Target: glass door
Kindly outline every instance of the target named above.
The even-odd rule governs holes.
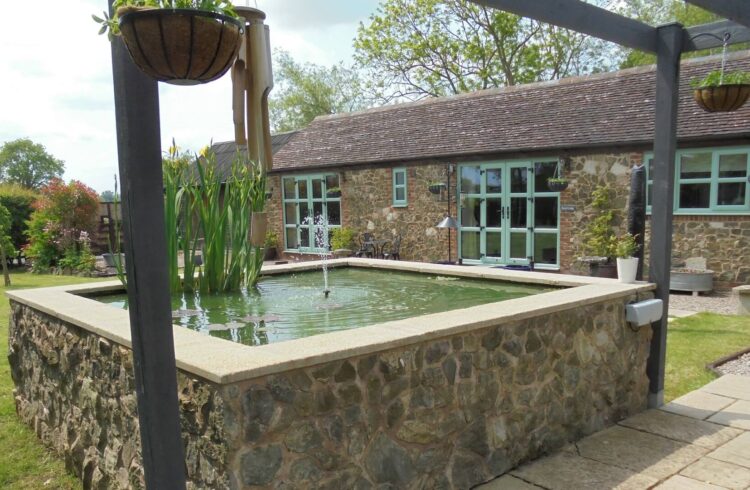
[[[511,264],[524,265],[529,263],[532,258],[530,253],[531,231],[529,224],[529,204],[532,199],[529,183],[529,173],[528,163],[510,163],[506,167],[509,185],[506,194],[506,220],[508,231],[506,235],[506,247],[508,251],[508,257],[506,263]]]
[[[331,191],[339,188],[338,175],[308,175],[303,176],[284,178],[283,185],[284,216],[286,248],[307,252],[320,251],[327,248],[331,238],[324,233],[327,228],[329,236],[333,227],[340,227],[341,223],[340,191]]]
[[[481,262],[494,263],[503,263],[508,249],[504,241],[504,231],[506,227],[504,207],[505,203],[504,195],[505,191],[504,184],[507,180],[505,176],[505,167],[496,165],[485,165],[482,170],[483,186],[481,236],[482,247]]]

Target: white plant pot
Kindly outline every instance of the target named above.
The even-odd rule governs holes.
[[[636,278],[638,263],[639,258],[635,257],[629,258],[617,258],[617,269],[619,282],[626,283],[631,283],[635,282]]]

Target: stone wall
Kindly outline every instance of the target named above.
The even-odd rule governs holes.
[[[651,329],[630,330],[624,320],[624,305],[636,297],[632,294],[624,297],[383,351],[220,386],[179,373],[181,417],[191,488],[362,488],[467,488],[646,408],[648,382],[645,372]],[[45,443],[64,455],[69,467],[83,478],[87,488],[139,488],[143,483],[138,451],[138,433],[130,351],[83,330],[14,302],[10,333],[10,357],[18,414],[33,427]]]
[[[9,355],[16,407],[19,418],[33,428],[43,442],[63,457],[68,469],[82,479],[85,489],[144,488],[144,483],[131,350],[63,321],[12,301],[9,337]],[[190,488],[226,488],[228,484],[222,398],[217,395],[216,387],[179,371],[178,376],[182,431],[186,450],[186,467]]]
[[[372,167],[352,170],[348,169],[339,172],[342,195],[342,224],[358,233],[371,232],[378,238],[389,238],[402,234],[401,259],[431,262],[448,259],[448,231],[434,228],[448,210],[447,192],[443,191],[440,195],[431,194],[428,189],[429,184],[435,182],[446,182],[448,164],[436,162],[422,162],[407,167],[407,207],[392,207],[392,169],[401,167]],[[272,174],[270,181],[275,189],[273,199],[267,203],[269,214],[269,224],[282,238],[283,248],[283,216],[281,209],[280,174]],[[457,260],[457,235],[452,229],[451,236],[452,259]],[[452,216],[456,217],[455,196],[451,195],[450,207]],[[450,179],[455,187],[455,173]],[[311,259],[317,259],[318,255],[312,255]]]

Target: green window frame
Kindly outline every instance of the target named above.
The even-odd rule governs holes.
[[[318,247],[315,238],[317,234],[322,232],[323,227],[314,222],[305,221],[307,217],[324,216],[328,222],[328,232],[327,243],[330,244],[332,229],[341,228],[343,218],[341,201],[340,178],[338,174],[304,174],[282,177],[282,214],[284,229],[284,242],[285,250],[294,252],[307,253],[319,253],[325,251],[323,247]]]
[[[677,150],[675,157],[675,189],[673,199],[674,213],[682,215],[718,214],[750,214],[750,147],[722,147],[720,148],[700,148]],[[647,192],[647,211],[651,213],[651,206],[653,182],[652,173],[653,153],[644,153],[643,161],[646,166]]]
[[[407,172],[406,168],[394,168],[392,172],[392,193],[393,199],[391,204],[395,207],[406,207],[408,202],[407,195]]]

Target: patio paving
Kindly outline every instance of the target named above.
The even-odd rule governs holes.
[[[589,436],[551,455],[529,463],[477,488],[481,490],[598,490],[611,489],[634,490],[750,489],[750,376],[725,375],[701,388],[669,403],[658,409],[648,410],[622,421],[614,426]]]

